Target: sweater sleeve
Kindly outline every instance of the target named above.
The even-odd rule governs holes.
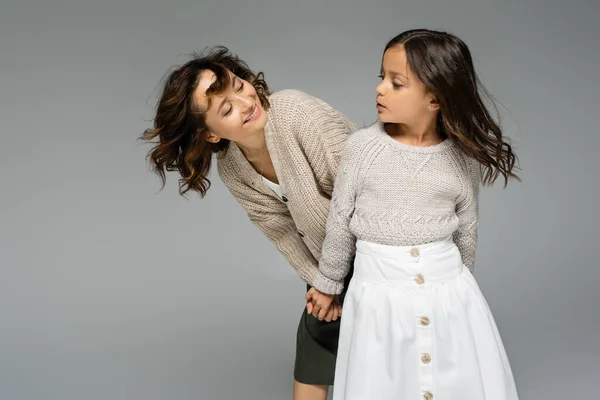
[[[453,235],[453,240],[459,249],[463,263],[468,267],[472,273],[474,270],[474,263],[477,244],[478,214],[478,200],[480,181],[480,169],[477,160],[468,159],[467,162],[466,174],[463,178],[465,182],[463,195],[459,199],[456,206],[456,214],[459,220],[458,228]]]
[[[295,224],[286,206],[282,204],[277,200],[252,188],[239,180],[234,173],[227,168],[219,168],[219,175],[227,187],[246,212],[249,218],[277,248],[305,282],[311,284],[317,269],[317,262],[299,235]]]
[[[302,135],[299,139],[307,158],[320,185],[327,194],[332,196],[334,184],[336,178],[341,157],[349,136],[353,132],[357,130],[357,126],[344,115],[331,107],[323,101],[313,98],[306,106],[304,110],[306,114],[303,120]]]
[[[342,292],[344,279],[349,272],[355,251],[356,239],[349,226],[354,211],[356,196],[361,175],[365,172],[361,167],[362,162],[360,142],[358,137],[353,135],[350,139],[341,159],[336,179],[326,226],[326,236],[323,244],[321,257],[319,261],[319,269],[313,281],[313,286],[321,292],[329,294],[338,294]]]
[[[343,114],[322,100],[303,92],[289,89],[277,93],[271,98],[272,107],[286,111],[273,114],[279,129],[288,129],[290,135],[294,136],[309,164],[311,169],[310,173],[315,177],[321,188],[327,195],[331,196],[341,156],[350,134],[358,129],[356,125]]]

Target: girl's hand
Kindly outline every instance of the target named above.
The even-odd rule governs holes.
[[[325,294],[320,292],[314,288],[311,288],[305,296],[307,303],[307,312],[320,320],[325,320],[328,322],[337,320],[341,314],[341,308],[338,297],[334,295]]]

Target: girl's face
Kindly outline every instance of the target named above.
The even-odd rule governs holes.
[[[209,129],[207,140],[213,143],[226,139],[235,142],[243,142],[246,138],[263,133],[267,120],[267,114],[264,109],[253,85],[230,72],[230,85],[222,93],[210,95],[210,102],[205,92],[216,80],[216,74],[210,70],[203,70],[200,75],[197,88],[194,94],[195,105],[205,114],[205,122]]]
[[[438,110],[439,106],[432,95],[428,92],[425,86],[411,70],[408,63],[404,46],[400,45],[389,48],[384,54],[381,71],[381,82],[376,88],[376,98],[379,121],[386,123],[395,123],[412,127],[421,125],[432,117],[432,112]]]

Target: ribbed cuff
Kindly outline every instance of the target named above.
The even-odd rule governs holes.
[[[313,282],[313,287],[319,291],[326,294],[340,294],[344,288],[343,281],[336,281],[329,278],[323,275],[320,269],[314,277]]]

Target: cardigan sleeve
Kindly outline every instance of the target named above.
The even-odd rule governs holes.
[[[219,174],[228,189],[243,208],[250,219],[277,248],[305,282],[312,285],[312,281],[317,269],[317,262],[299,234],[296,226],[286,206],[282,204],[277,200],[249,186],[240,179],[234,168],[229,166],[219,165]]]

